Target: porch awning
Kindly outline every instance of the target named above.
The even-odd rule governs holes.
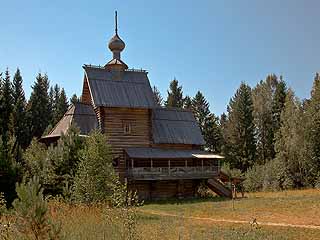
[[[221,159],[225,157],[219,155],[210,153],[205,151],[197,150],[188,150],[156,148],[151,148],[137,147],[135,148],[126,148],[125,150],[127,154],[130,158],[145,159],[176,159],[180,158],[187,159],[185,158],[206,159]]]

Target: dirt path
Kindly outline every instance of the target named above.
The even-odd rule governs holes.
[[[249,224],[259,226],[259,225],[270,226],[289,227],[298,228],[315,229],[320,230],[320,226],[318,225],[306,225],[290,224],[284,223],[264,222],[257,222],[238,220],[222,219],[218,219],[202,217],[182,216],[181,216],[174,214],[163,212],[152,211],[144,210],[139,210],[140,212],[152,215],[182,218],[187,219],[204,221],[215,222],[238,223],[236,224]]]

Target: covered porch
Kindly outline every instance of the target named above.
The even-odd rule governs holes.
[[[133,180],[168,180],[191,179],[207,179],[218,176],[220,169],[219,159],[223,158],[222,156],[198,150],[185,150],[154,148],[125,148],[126,156],[126,178]]]

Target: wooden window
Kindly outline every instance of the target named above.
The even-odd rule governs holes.
[[[125,135],[130,135],[131,133],[131,123],[126,121],[124,121],[123,124],[123,130]]]

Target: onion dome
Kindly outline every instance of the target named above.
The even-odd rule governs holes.
[[[116,32],[116,33],[110,40],[108,44],[109,49],[113,52],[115,51],[119,51],[119,52],[123,51],[123,50],[125,47],[125,43],[123,41]]]
[[[123,40],[119,37],[118,33],[117,22],[117,10],[115,13],[115,34],[110,40],[108,44],[108,48],[110,49],[113,54],[113,58],[105,65],[105,68],[111,71],[123,71],[126,69],[128,69],[128,67],[121,59],[121,53],[124,49],[125,48],[125,44]]]

